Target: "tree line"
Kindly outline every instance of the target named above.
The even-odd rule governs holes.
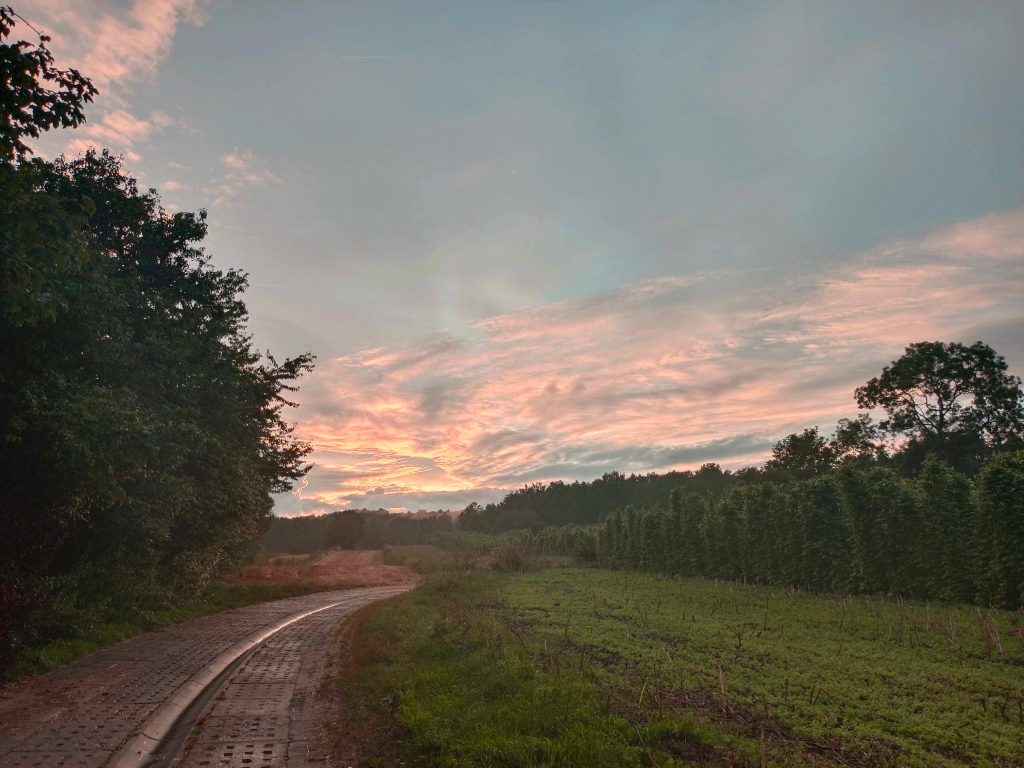
[[[1024,450],[997,454],[988,460],[974,478],[968,478],[935,456],[927,457],[915,478],[904,478],[890,468],[850,463],[812,478],[785,483],[767,481],[734,486],[717,499],[676,488],[665,510],[626,508],[612,514],[592,536],[595,560],[604,566],[692,577],[716,578],[829,591],[897,594],[902,596],[1016,608],[1024,604]],[[565,540],[578,552],[587,550],[580,531]]]
[[[569,554],[610,567],[827,590],[886,593],[1015,607],[1024,605],[1024,400],[1020,378],[1009,374],[1005,359],[984,343],[922,342],[909,345],[902,356],[853,393],[861,408],[882,411],[886,417],[876,424],[868,413],[840,421],[830,436],[813,427],[778,440],[766,465],[729,472],[709,463],[696,472],[638,476],[608,475],[592,483],[533,485],[508,495],[499,505],[470,506],[459,519],[460,525],[489,530],[526,523],[523,541],[539,552]],[[652,503],[646,499],[660,490],[664,495]]]
[[[850,462],[887,469],[899,477],[912,478],[921,472],[929,457],[936,457],[967,477],[974,477],[987,460],[1002,452],[1024,448],[1024,403],[1019,378],[1009,373],[1005,359],[985,343],[933,342],[911,343],[900,358],[885,366],[882,373],[854,391],[855,401],[868,412],[840,420],[832,434],[823,434],[817,426],[788,435],[774,445],[769,461],[763,467],[747,467],[736,471],[724,470],[716,463],[705,463],[699,470],[625,475],[614,471],[590,482],[531,484],[510,493],[498,504],[468,506],[458,518],[461,528],[491,532],[539,528],[549,525],[594,525],[624,507],[645,508],[663,507],[673,489],[715,499],[735,487],[767,482],[784,483],[814,477]],[[883,412],[885,417],[876,423],[870,412]]]
[[[80,72],[57,68],[42,36],[35,42],[11,40],[18,17],[11,8],[0,7],[0,520],[0,669],[26,644],[43,642],[91,622],[163,606],[200,591],[214,576],[249,558],[271,516],[272,494],[286,490],[307,471],[308,446],[295,438],[283,415],[294,380],[312,367],[311,354],[280,361],[256,351],[246,330],[245,274],[216,268],[201,245],[207,231],[205,211],[172,213],[163,208],[157,191],[143,189],[111,153],[91,151],[78,158],[48,161],[32,157],[29,142],[45,130],[78,126],[96,90]]]
[[[437,534],[455,530],[455,521],[446,509],[412,515],[393,513],[383,509],[375,510],[360,509],[337,511],[321,515],[273,519],[261,538],[261,549],[266,553],[295,554],[313,553],[332,548],[376,549],[388,545],[428,544]]]

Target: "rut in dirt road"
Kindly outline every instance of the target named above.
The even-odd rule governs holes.
[[[406,591],[411,585],[333,591],[256,605],[203,618],[131,638],[83,658],[55,672],[0,689],[0,750],[5,768],[97,768],[108,765],[171,765],[204,766],[304,766],[318,753],[319,718],[313,693],[320,676],[331,631],[341,619],[364,605]],[[275,633],[248,653],[215,692],[207,686],[214,660],[223,661],[227,651],[293,618],[314,611]],[[203,726],[173,743],[160,743],[171,729],[168,713],[177,718],[200,692],[210,700],[201,713]],[[188,746],[181,754],[165,754]]]

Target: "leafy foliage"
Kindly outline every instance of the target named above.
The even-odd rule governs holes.
[[[76,125],[93,90],[77,73],[55,71],[45,47],[2,44],[4,155],[0,160],[0,511],[5,526],[0,548],[0,659],[5,662],[17,646],[44,640],[102,618],[196,594],[218,573],[245,559],[271,516],[271,493],[285,490],[309,469],[303,461],[309,450],[282,416],[293,381],[312,367],[311,354],[278,362],[255,351],[246,332],[245,274],[215,268],[200,245],[206,234],[206,213],[167,213],[154,190],[142,191],[115,156],[91,151],[76,160],[26,160],[21,138],[58,126]],[[4,40],[11,31],[12,11],[0,12]],[[53,80],[62,90],[50,93],[45,82]]]
[[[78,127],[85,119],[83,108],[98,93],[91,82],[74,69],[63,70],[55,67],[53,57],[45,45],[51,38],[40,34],[38,45],[23,41],[4,43],[10,36],[18,17],[10,6],[0,6],[0,82],[4,83],[0,91],[0,159],[7,162],[31,154],[31,150],[24,142],[24,138],[36,138],[44,131],[61,127]]]
[[[807,588],[959,600],[1009,607],[1024,606],[1024,506],[1024,451],[993,456],[973,483],[937,458],[931,456],[919,476],[911,481],[886,468],[846,464],[834,472],[782,485],[768,481],[734,486],[719,498],[689,499],[680,491],[672,493],[670,511],[626,509],[612,514],[599,530],[599,562],[607,567]],[[550,532],[545,540],[556,542],[561,538]]]
[[[1008,373],[1006,360],[987,345],[979,341],[969,346],[960,343],[922,342],[909,345],[903,356],[884,368],[882,373],[857,389],[855,395],[859,406],[866,409],[883,408],[889,417],[879,425],[883,430],[895,434],[905,434],[952,460],[980,444],[1002,445],[1020,440],[1024,430],[1024,399],[1019,378]]]

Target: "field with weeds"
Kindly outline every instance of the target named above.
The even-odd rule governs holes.
[[[370,611],[351,640],[352,663],[338,678],[346,693],[364,703],[357,716],[365,722],[341,724],[339,740],[356,732],[371,740],[362,751],[416,764],[447,766],[543,766],[688,765],[711,766],[1024,766],[1024,631],[1021,614],[871,597],[815,596],[770,588],[589,569],[552,569],[515,575],[466,571],[437,575],[418,590]],[[387,743],[374,744],[367,733],[385,734]]]

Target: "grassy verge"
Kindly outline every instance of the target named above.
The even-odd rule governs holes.
[[[102,647],[142,632],[211,614],[244,606],[333,589],[331,585],[308,582],[288,583],[215,583],[195,599],[172,609],[147,612],[124,620],[96,623],[82,629],[76,636],[54,640],[42,645],[26,648],[17,658],[5,677],[8,681],[27,675],[51,671]]]
[[[358,762],[367,766],[409,764],[439,767],[556,765],[575,766],[635,766],[637,756],[627,720],[607,713],[582,676],[552,673],[533,663],[531,649],[512,641],[492,619],[500,578],[485,573],[464,571],[434,577],[415,591],[364,612],[356,620],[336,682],[339,706],[336,736],[349,761],[356,746]]]
[[[412,764],[448,766],[782,765],[903,766],[1024,766],[1024,635],[1019,614],[870,598],[787,595],[783,590],[593,570],[563,569],[512,575],[473,572],[435,577],[422,588],[372,611],[353,634],[351,663],[338,677],[349,699],[363,702],[358,721],[342,725],[338,735],[364,734],[364,754],[386,754]]]

